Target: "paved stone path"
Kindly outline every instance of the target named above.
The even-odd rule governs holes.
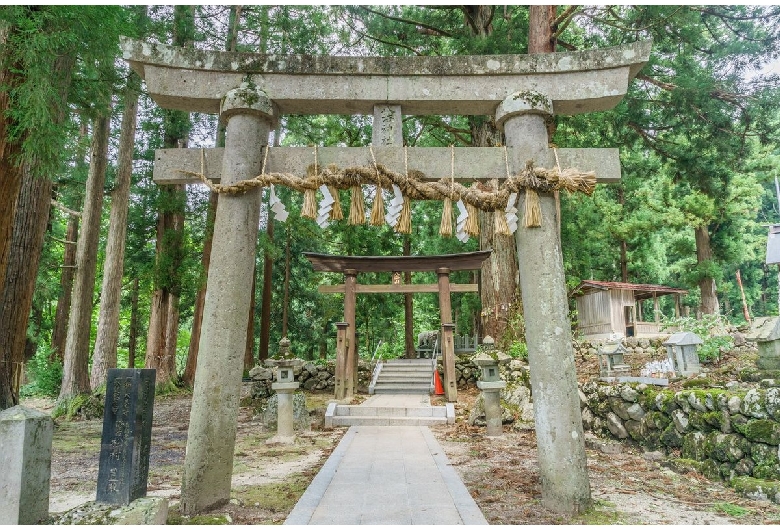
[[[287,518],[284,524],[383,524],[387,525],[412,524],[488,524],[483,515],[428,427],[420,426],[352,426],[347,432]],[[399,396],[399,401],[410,399]]]

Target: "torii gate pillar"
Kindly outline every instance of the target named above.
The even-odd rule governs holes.
[[[524,313],[539,460],[544,505],[549,509],[560,512],[562,507],[571,507],[574,512],[582,512],[590,506],[591,500],[571,331],[555,200],[551,193],[539,193],[543,224],[538,228],[527,228],[521,222],[516,234],[519,263],[519,274]],[[511,95],[497,109],[496,122],[504,127],[507,146],[523,148],[528,159],[543,160],[548,148],[547,119],[552,116],[552,105],[545,95],[536,92]],[[523,193],[520,200],[527,200]]]
[[[261,196],[259,188],[237,195],[225,195],[220,198],[215,219],[212,258],[210,263],[197,370],[195,378],[181,493],[181,512],[189,515],[229,501],[242,373],[247,331],[246,316],[249,311],[256,251]],[[227,122],[225,148],[222,167],[222,177],[226,182],[235,183],[258,174],[262,168],[262,150],[257,147],[267,144],[274,114],[273,106],[264,93],[250,86],[244,85],[225,94],[219,118]]]

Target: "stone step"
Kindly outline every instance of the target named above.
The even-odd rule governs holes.
[[[374,387],[374,394],[431,394],[431,389],[430,385],[424,386],[416,386],[392,384],[393,385],[378,385]]]
[[[334,416],[369,416],[392,417],[441,417],[446,418],[447,414],[446,407],[442,406],[414,407],[376,407],[364,405],[337,405],[334,412]]]
[[[410,375],[422,375],[426,374],[429,376],[431,376],[433,372],[429,369],[425,369],[421,370],[417,369],[405,369],[387,368],[383,367],[379,374]]]
[[[330,419],[330,426],[424,426],[447,423],[447,417],[388,417],[366,416],[335,416]]]
[[[390,381],[397,382],[430,382],[432,378],[432,374],[406,374],[384,373],[379,374],[377,381],[390,382]]]

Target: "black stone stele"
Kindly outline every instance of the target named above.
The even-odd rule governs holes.
[[[107,377],[106,396],[97,485],[97,502],[115,505],[126,505],[136,499],[146,495],[147,488],[156,369],[109,369]]]

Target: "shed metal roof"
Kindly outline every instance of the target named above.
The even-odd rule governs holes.
[[[666,286],[650,284],[636,284],[621,282],[613,282],[590,280],[584,280],[573,292],[573,296],[580,296],[594,291],[623,290],[633,291],[635,299],[640,300],[652,298],[657,295],[678,294],[687,294],[688,290]]]

